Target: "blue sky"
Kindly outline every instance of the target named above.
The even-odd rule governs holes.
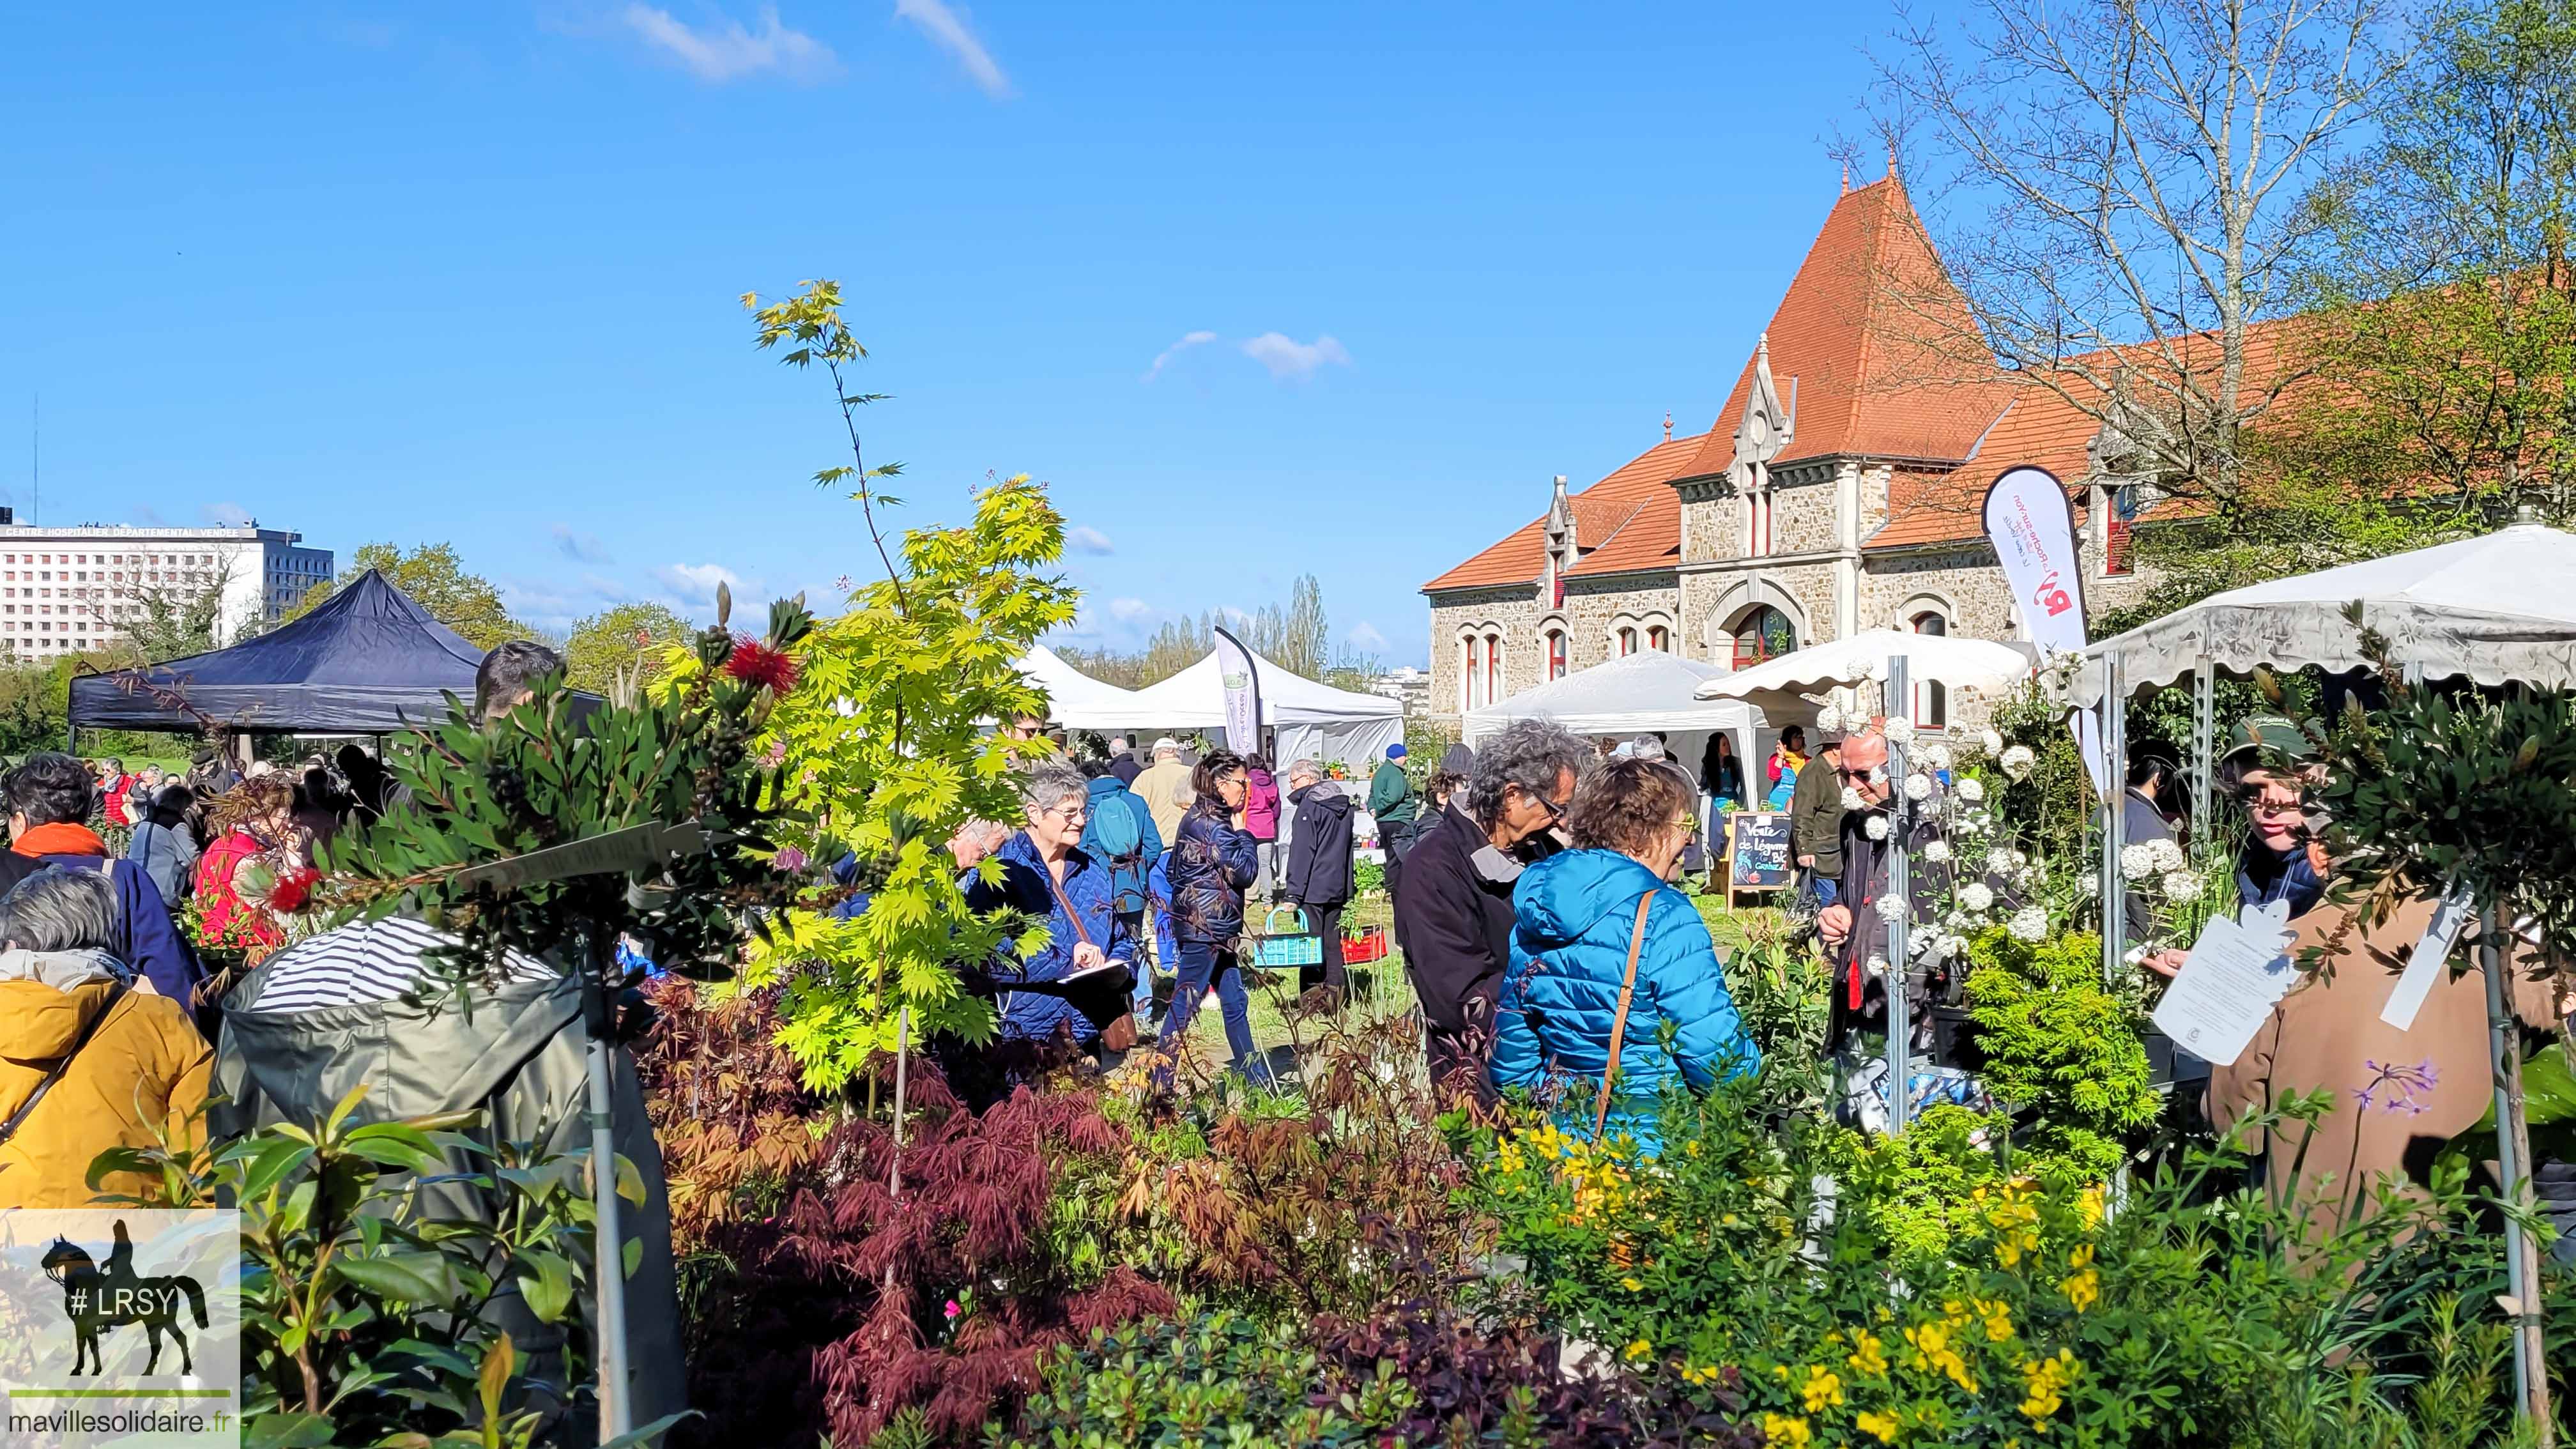
[[[698,608],[720,575],[754,594],[813,588],[868,567],[855,506],[803,480],[842,457],[824,388],[753,353],[737,296],[837,276],[868,348],[870,461],[902,460],[913,519],[953,518],[987,471],[1047,479],[1081,539],[1067,567],[1088,592],[1080,642],[1129,643],[1170,613],[1260,606],[1315,572],[1340,633],[1395,664],[1424,660],[1423,580],[1539,511],[1553,472],[1587,483],[1661,437],[1705,428],[1837,191],[1834,135],[1856,132],[1883,6],[1187,4],[484,0],[468,5],[155,6],[19,8],[0,55],[0,486],[28,507],[28,400],[42,393],[45,522],[202,521],[246,513],[346,555],[367,540],[450,541],[549,628],[628,596]]]

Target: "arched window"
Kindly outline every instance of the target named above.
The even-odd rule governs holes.
[[[1757,607],[1742,618],[1735,629],[1732,656],[1732,667],[1739,670],[1792,651],[1798,647],[1793,626],[1785,614],[1767,604]]]
[[[1460,705],[1462,712],[1478,708],[1492,701],[1485,691],[1485,677],[1482,657],[1483,639],[1476,635],[1465,635],[1459,639]]]
[[[1551,681],[1565,677],[1568,671],[1567,638],[1565,631],[1560,628],[1551,628],[1546,631],[1544,638],[1546,650],[1546,678]]]
[[[1928,728],[1946,728],[1946,687],[1940,683],[1928,681],[1914,686],[1913,712],[1918,726]],[[1947,620],[1941,613],[1926,611],[1915,615],[1908,621],[1911,631],[1922,635],[1945,636],[1947,632]]]
[[[1616,632],[1616,651],[1619,657],[1626,657],[1635,653],[1637,649],[1637,630],[1632,626],[1622,626]]]
[[[1647,629],[1647,649],[1659,652],[1670,652],[1670,636],[1668,628],[1661,625],[1652,625]]]
[[[1500,633],[1489,633],[1485,639],[1485,691],[1487,704],[1497,702],[1504,698],[1503,679],[1503,641]]]

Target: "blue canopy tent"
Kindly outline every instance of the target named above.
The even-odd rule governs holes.
[[[383,735],[432,724],[444,718],[446,692],[470,702],[482,651],[446,627],[372,569],[302,618],[225,649],[139,668],[75,677],[70,683],[70,727],[194,733],[214,726],[237,733]]]

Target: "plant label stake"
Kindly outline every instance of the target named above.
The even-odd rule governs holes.
[[[618,1197],[610,1055],[615,1015],[606,990],[614,965],[614,944],[604,922],[593,922],[588,937],[589,957],[584,963],[583,1017],[588,1038],[585,1056],[595,1223],[594,1286],[602,1440],[615,1439],[633,1430],[625,1307],[622,1216]],[[467,869],[456,880],[506,893],[540,882],[658,869],[676,855],[705,851],[718,841],[697,822],[673,824],[649,822]]]

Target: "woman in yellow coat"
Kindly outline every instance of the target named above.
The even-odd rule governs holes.
[[[131,1173],[107,1177],[94,1190],[87,1181],[92,1162],[111,1147],[201,1143],[212,1052],[181,1004],[160,995],[105,948],[113,936],[116,899],[104,874],[55,868],[37,871],[0,901],[0,1208],[81,1208],[101,1194],[135,1194],[146,1184]]]

